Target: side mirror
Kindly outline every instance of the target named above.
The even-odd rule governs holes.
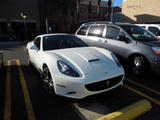
[[[128,42],[128,37],[124,36],[118,36],[118,38],[117,39],[121,41]]]
[[[33,44],[30,48],[31,50],[35,50],[35,46]]]
[[[34,45],[29,48],[32,50],[34,50],[38,52],[40,50]]]

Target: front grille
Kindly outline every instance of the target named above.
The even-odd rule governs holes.
[[[117,84],[122,80],[123,76],[122,74],[121,76],[120,76],[113,78],[102,81],[89,84],[85,85],[86,89],[90,91],[98,91],[106,89],[116,85]]]

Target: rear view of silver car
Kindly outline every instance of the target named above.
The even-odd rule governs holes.
[[[157,38],[157,37],[143,28],[132,24],[126,24],[118,23],[116,24],[104,22],[100,22],[86,23],[79,28],[75,34],[77,36],[87,43],[88,45],[93,46],[101,47],[107,49],[111,51],[117,55],[121,61],[125,61],[128,65],[133,74],[140,75],[144,74],[150,70],[157,72],[160,72],[160,42]]]

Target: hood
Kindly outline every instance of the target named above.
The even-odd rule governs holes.
[[[160,41],[143,41],[143,43],[149,45],[153,47],[160,47]]]
[[[93,47],[84,47],[82,48],[77,48],[63,49],[59,50],[49,51],[48,52],[55,55],[55,54],[61,58],[60,60],[66,60],[62,62],[67,62],[67,64],[72,65],[76,68],[83,74],[98,73],[102,72],[106,72],[111,71],[112,68],[114,71],[116,65],[112,59],[110,55],[106,56],[97,50]]]

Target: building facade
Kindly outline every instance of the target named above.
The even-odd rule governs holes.
[[[112,21],[115,22],[121,22],[122,20],[122,10],[121,6],[116,6],[118,7],[114,7],[113,10],[113,14]]]
[[[160,4],[160,0],[125,0],[127,1],[123,2],[122,11],[122,20],[123,22],[138,23],[160,23],[160,8],[159,10]]]
[[[91,6],[91,11],[89,15],[89,0],[80,0],[79,19],[78,21],[78,17],[77,12],[77,8],[76,4],[71,4],[68,2],[73,0],[67,0],[69,1],[63,0],[15,0],[17,1],[9,0],[1,0],[0,9],[0,33],[6,32],[10,34],[14,34],[17,38],[19,40],[24,40],[25,38],[25,22],[26,24],[27,38],[28,40],[32,40],[37,34],[52,33],[57,32],[70,32],[74,33],[81,23],[90,21],[105,20],[105,16],[107,13],[107,2],[100,1],[100,10],[99,12],[98,5],[98,0],[93,0]],[[21,17],[22,13],[26,13],[26,18],[25,20],[22,16]],[[65,5],[67,4],[68,6]],[[90,14],[90,19],[89,17]]]
[[[27,25],[26,26],[28,39],[33,37],[35,33],[39,30],[40,23],[39,18],[39,6],[38,0],[15,0],[17,1],[9,0],[1,0],[0,7],[0,32],[7,32],[11,34],[13,34],[17,36],[17,39],[23,39],[24,37],[24,20],[22,16],[21,17],[21,13],[25,13],[26,15],[26,21]]]
[[[80,22],[88,21],[92,21],[105,20],[105,15],[107,14],[107,10],[108,6],[107,2],[101,1],[100,4],[100,10],[98,4],[98,0],[93,0],[91,4],[90,19],[89,18],[89,0],[82,0],[80,6]]]

